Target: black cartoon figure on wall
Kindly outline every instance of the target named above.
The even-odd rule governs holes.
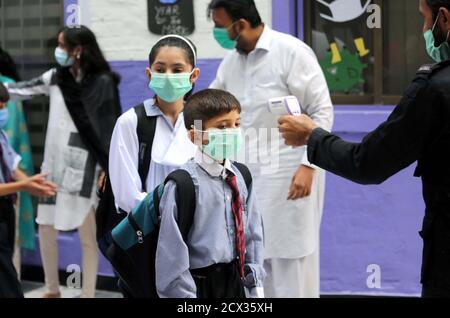
[[[353,35],[354,43],[360,57],[366,57],[370,52],[366,47],[365,41],[361,33],[361,24],[368,7],[371,3],[371,0],[334,0],[330,1],[320,0],[315,0],[322,6],[319,6],[320,16],[324,20],[324,29],[329,42],[332,55],[332,65],[342,61],[340,50],[336,42],[334,31],[335,28],[345,27],[350,29]]]
[[[195,22],[193,0],[148,0],[148,25],[149,29],[153,34],[162,35],[175,34],[185,36],[192,34],[195,29]]]
[[[366,14],[372,1],[370,0],[316,0],[316,5],[319,21],[329,45],[329,49],[324,59],[320,60],[320,64],[324,72],[331,92],[335,93],[356,94],[364,93],[364,86],[366,82],[364,72],[367,66],[362,59],[369,59],[371,51],[367,46],[367,41],[364,36],[367,26]],[[346,43],[346,39],[352,39],[352,43]]]

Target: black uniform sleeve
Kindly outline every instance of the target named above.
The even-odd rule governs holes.
[[[84,102],[91,124],[100,142],[99,146],[104,154],[108,154],[113,130],[117,120],[121,113],[121,108],[117,84],[114,81],[110,74],[103,74],[91,83],[91,87],[85,89]]]
[[[410,165],[419,159],[428,145],[439,136],[439,128],[436,124],[439,120],[438,115],[441,102],[435,92],[431,89],[427,79],[419,76],[408,89],[400,103],[386,122],[382,124],[374,131],[364,138],[361,143],[349,143],[319,128],[312,133],[308,143],[308,156],[310,162],[326,170],[357,183],[364,184],[379,184]]]

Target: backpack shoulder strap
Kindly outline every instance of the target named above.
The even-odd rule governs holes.
[[[185,170],[180,169],[173,172],[166,178],[165,184],[170,181],[174,181],[176,184],[176,200],[178,212],[178,225],[184,241],[186,241],[193,222],[196,205],[196,196],[195,187],[191,175]]]
[[[233,164],[239,171],[243,177],[246,185],[248,190],[251,186],[253,181],[251,173],[249,169],[246,165],[237,162],[233,162]]]
[[[146,113],[144,104],[140,104],[134,108],[137,116],[138,121],[137,126],[137,134],[139,142],[139,151],[138,170],[142,185],[143,191],[147,191],[146,186],[146,182],[149,171],[150,162],[151,162],[152,147],[154,139],[156,129],[157,117],[149,117]]]

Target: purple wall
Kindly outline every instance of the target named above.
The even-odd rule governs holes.
[[[272,0],[272,28],[280,32],[288,33],[297,36],[297,0]]]
[[[78,4],[78,0],[64,0],[64,9],[65,7],[64,16],[64,20],[65,22],[64,21],[65,25],[69,14],[66,9],[69,5],[76,4]]]
[[[58,239],[58,248],[59,256],[58,265],[60,270],[66,270],[69,265],[76,264],[82,267],[81,254],[81,249],[79,237],[77,232],[71,232],[69,233],[60,233]],[[37,234],[37,246],[35,251],[26,250],[22,250],[22,263],[28,265],[37,266],[41,266],[42,262],[39,250],[39,238]],[[99,265],[99,269],[98,274],[101,276],[114,276],[109,262],[101,255]]]
[[[422,242],[418,234],[423,216],[424,204],[421,198],[421,184],[419,179],[413,177],[414,165],[389,180],[381,186],[360,186],[328,173],[325,207],[321,233],[322,240],[321,247],[322,292],[327,293],[339,292],[343,293],[405,295],[420,295],[420,269]],[[334,131],[346,140],[357,142],[386,118],[390,113],[393,107],[356,106],[336,106],[336,120]],[[369,275],[366,271],[369,264],[378,264],[381,269],[381,290],[367,289],[366,280]]]
[[[412,177],[414,167],[410,167],[380,186],[365,187],[357,185],[338,177],[328,174],[325,206],[321,232],[321,289],[324,294],[370,294],[393,295],[420,295],[420,259],[422,244],[418,234],[424,210],[424,205],[421,198],[421,186],[419,180]],[[386,119],[393,107],[362,105],[360,106],[336,106],[334,132],[347,140],[356,142]],[[120,87],[123,110],[126,110],[151,96],[145,76],[146,61],[140,62],[112,62],[113,69],[122,75],[122,82]],[[275,29],[303,37],[303,24],[301,20],[297,24],[296,11],[299,17],[303,17],[303,0],[298,0],[297,7],[295,0],[273,0],[273,23]],[[80,264],[80,252],[77,234],[62,234],[60,241],[60,267],[65,268],[68,264],[75,263]],[[197,89],[206,88],[213,78],[220,60],[215,59],[198,61],[203,75],[197,85]],[[369,264],[378,264],[381,269],[381,290],[370,290],[365,283],[369,275],[366,271]],[[40,264],[38,252],[25,255],[24,263]],[[111,275],[111,270],[106,261],[102,259],[99,272],[104,275]]]

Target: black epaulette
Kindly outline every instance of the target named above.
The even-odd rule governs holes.
[[[431,64],[426,64],[421,66],[417,72],[417,76],[418,75],[422,74],[429,75],[445,67],[450,66],[450,60],[446,60],[439,63]]]
[[[425,64],[420,67],[417,72],[418,76],[420,74],[431,74],[433,71],[433,67],[437,64]]]

